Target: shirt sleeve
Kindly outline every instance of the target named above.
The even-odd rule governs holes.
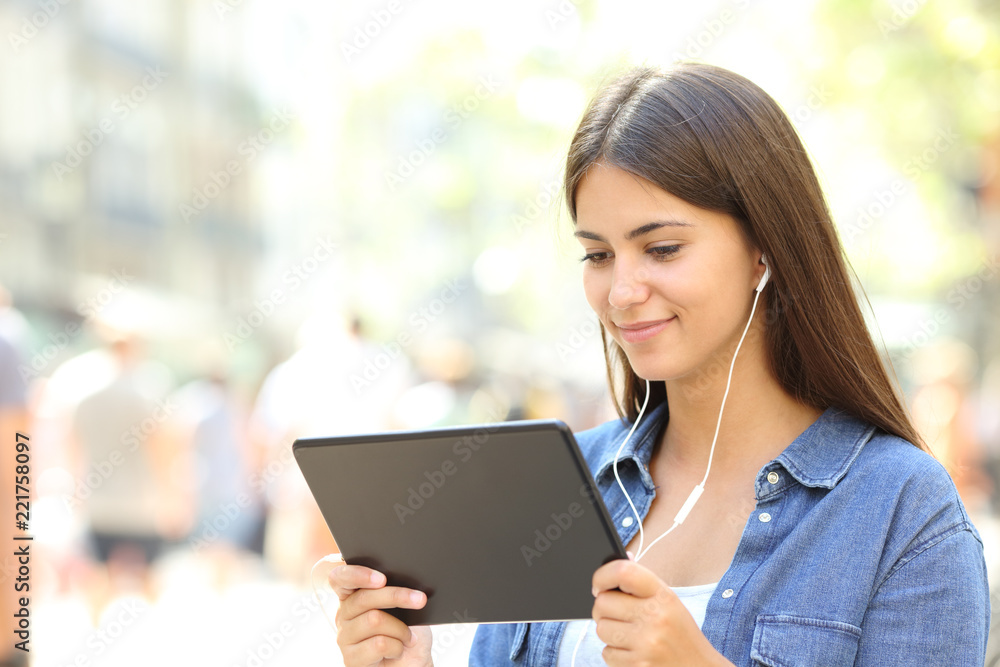
[[[956,526],[929,540],[902,559],[876,591],[865,614],[856,662],[857,667],[881,665],[983,665],[985,658],[986,642],[990,624],[990,603],[986,569],[981,542],[968,524]]]

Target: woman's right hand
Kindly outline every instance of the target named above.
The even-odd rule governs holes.
[[[337,640],[343,656],[345,667],[395,666],[402,667],[428,667],[432,666],[430,628],[425,626],[410,627],[383,610],[393,608],[421,609],[428,600],[423,592],[407,588],[386,586],[386,577],[381,573],[366,567],[344,564],[331,571],[328,580],[341,601],[336,616]]]

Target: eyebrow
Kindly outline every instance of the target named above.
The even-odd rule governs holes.
[[[665,227],[694,227],[690,223],[674,220],[666,220],[647,223],[630,231],[625,234],[625,240],[630,241],[638,237],[660,228]],[[577,230],[573,235],[578,238],[584,238],[606,243],[608,241],[602,236],[595,233],[582,230]]]

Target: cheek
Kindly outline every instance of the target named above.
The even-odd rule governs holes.
[[[737,325],[741,315],[748,303],[749,293],[745,296],[738,292],[730,281],[721,281],[707,276],[704,280],[688,285],[683,297],[682,307],[686,313],[689,325],[698,331],[703,343],[711,344],[715,337],[721,335],[729,335],[730,330]]]
[[[717,310],[726,311],[726,302],[731,299],[732,285],[734,276],[733,265],[727,257],[720,257],[718,252],[709,247],[691,247],[692,252],[677,261],[665,264],[657,275],[661,293],[669,299],[676,307],[690,315],[706,316]]]
[[[652,318],[669,314],[680,315],[683,320],[710,301],[712,296],[712,286],[705,280],[703,275],[696,271],[697,267],[693,263],[680,261],[651,266],[646,283],[652,292],[651,302],[656,306],[655,311],[648,313]]]
[[[592,309],[603,319],[603,315],[609,304],[610,284],[610,280],[604,276],[601,272],[585,268],[583,275],[583,286],[586,298]]]

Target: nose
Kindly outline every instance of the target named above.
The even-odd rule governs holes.
[[[608,299],[611,306],[616,309],[623,310],[643,302],[648,298],[650,290],[647,283],[649,276],[648,271],[645,267],[632,265],[625,262],[616,261],[612,277],[612,283]]]

